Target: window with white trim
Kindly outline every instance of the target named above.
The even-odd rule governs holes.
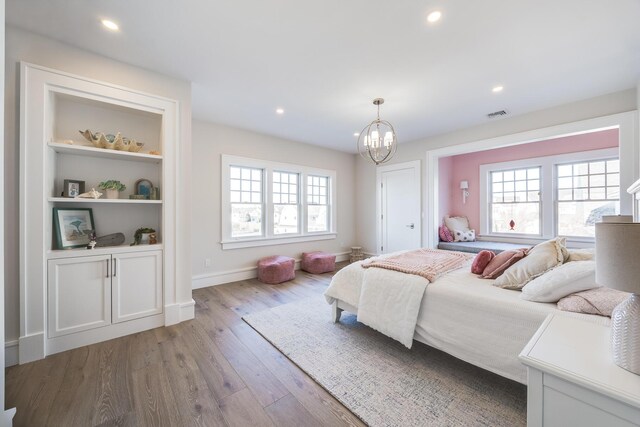
[[[518,226],[517,233],[523,234],[540,235],[541,231],[540,171],[541,167],[490,171],[491,190],[490,209],[491,233],[507,233],[516,231],[515,226]]]
[[[299,173],[273,171],[273,191],[274,217],[274,234],[293,234],[298,233],[299,227],[299,216],[300,208],[298,192]]]
[[[304,166],[222,155],[222,248],[228,249],[312,240],[332,239],[336,237],[336,171],[313,168]]]
[[[568,236],[595,237],[595,223],[600,221],[603,215],[615,215],[619,210],[620,188],[619,159],[604,159],[587,162],[580,162],[556,165],[557,169],[557,222],[559,235]]]
[[[329,226],[329,204],[328,189],[329,177],[309,175],[307,178],[307,232],[320,232],[327,231]]]
[[[509,237],[513,239],[547,239],[556,236],[564,236],[577,241],[593,241],[596,223],[605,215],[614,215],[620,211],[620,165],[618,149],[612,148],[513,161],[480,166],[481,217],[480,236]]]
[[[242,237],[261,236],[263,233],[262,224],[263,226],[263,170],[261,169],[237,166],[231,166],[230,171],[231,230],[231,237]]]

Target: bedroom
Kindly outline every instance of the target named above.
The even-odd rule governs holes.
[[[420,202],[416,224],[421,247],[436,247],[437,228],[445,213],[475,216],[463,209],[480,199],[475,176],[450,175],[449,189],[438,187],[437,159],[602,129],[619,129],[621,214],[632,214],[632,198],[625,189],[640,177],[637,124],[640,35],[635,24],[640,13],[636,2],[625,1],[615,6],[576,2],[515,5],[497,1],[481,6],[459,2],[392,5],[360,2],[301,5],[293,2],[228,4],[154,2],[6,1],[4,138],[4,325],[7,373],[5,408],[17,408],[14,425],[154,424],[154,416],[174,425],[196,423],[226,425],[386,425],[366,416],[366,407],[393,412],[393,404],[348,402],[339,395],[361,396],[348,380],[332,385],[287,358],[243,320],[242,316],[319,298],[331,282],[332,273],[317,275],[296,271],[296,280],[268,288],[256,280],[258,259],[278,254],[299,261],[303,252],[321,251],[337,256],[338,267],[346,267],[352,247],[360,246],[367,255],[378,254],[377,171],[389,166],[418,161]],[[99,236],[123,231],[128,244],[138,226],[160,229],[164,280],[163,313],[149,317],[167,328],[97,333],[119,325],[77,332],[83,339],[75,350],[69,336],[47,337],[47,292],[42,282],[32,287],[25,272],[45,275],[54,236],[50,208],[68,208],[72,202],[57,200],[63,179],[86,181],[86,192],[103,180],[120,179],[126,186],[120,198],[136,195],[136,181],[144,177],[155,184],[163,174],[159,201],[80,204],[92,208]],[[456,360],[419,342],[408,352],[353,322],[355,316],[343,314],[338,330],[364,334],[360,339],[385,343],[411,361],[426,353],[445,364],[432,381],[448,395],[432,403],[442,425],[468,411],[467,425],[495,419],[526,423],[526,386]],[[328,204],[317,203],[326,215],[307,216],[308,201],[298,213],[298,233],[280,232],[296,222],[274,226],[276,205],[261,206],[264,223],[251,212],[243,225],[271,239],[233,239],[230,192],[233,178],[224,174],[225,159],[248,169],[290,173],[301,179],[325,176],[327,185],[309,184],[336,197]],[[50,149],[40,152],[42,137],[27,150],[21,140],[39,119],[25,122],[23,108],[46,117],[68,117],[51,127],[56,142],[87,143],[76,131],[87,129],[131,137],[144,125],[176,143],[161,161],[122,162],[110,170],[106,158],[90,162]],[[400,142],[392,161],[378,167],[356,154],[357,133],[377,115],[372,99],[385,97],[379,116],[393,124]],[[26,73],[46,77],[48,91],[63,87],[80,99],[88,93],[108,99],[110,90],[126,108],[105,108],[94,99],[75,103],[56,92],[52,116],[25,99],[24,64],[34,64]],[[55,195],[46,188],[49,155],[55,165],[71,165],[74,171],[53,176]],[[462,371],[483,398],[467,402],[450,397],[473,386],[458,380]],[[494,408],[485,397],[498,389],[515,393]],[[145,389],[161,409],[154,411],[139,405]],[[459,181],[469,181],[469,200],[463,206]],[[165,117],[173,117],[174,133],[160,130]],[[331,309],[325,302],[313,309],[329,320]],[[488,120],[486,113],[507,109],[508,115]],[[321,352],[315,364],[325,367],[332,359]],[[102,25],[105,18],[120,26],[115,32]],[[430,23],[426,15],[439,10],[441,19]],[[147,111],[120,118],[144,104]],[[76,163],[55,160],[64,156],[83,160]],[[294,344],[309,345],[304,332]],[[356,339],[347,333],[341,338],[346,344]],[[27,220],[41,228],[24,229]],[[143,153],[156,149],[147,141]],[[312,222],[322,231],[309,232]],[[436,201],[450,200],[449,209]]]

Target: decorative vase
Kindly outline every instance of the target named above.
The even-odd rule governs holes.
[[[140,244],[149,244],[150,242],[150,235],[155,233],[141,233]]]
[[[106,198],[109,199],[118,199],[119,197],[119,190],[115,189],[106,189]]]

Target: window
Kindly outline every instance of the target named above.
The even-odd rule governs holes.
[[[611,148],[484,165],[480,166],[481,184],[481,213],[480,235],[510,236],[514,239],[548,239],[560,234],[574,240],[593,241],[596,224],[603,215],[614,215],[620,211],[620,164],[617,148]]]
[[[263,221],[263,170],[252,168],[233,166],[230,169],[230,189],[232,237],[238,237],[261,236],[263,233],[262,227]]]
[[[559,235],[568,236],[595,237],[595,223],[601,220],[603,215],[615,215],[619,210],[620,187],[619,159],[610,159],[557,165],[557,219]]]
[[[298,178],[299,174],[295,173],[281,172],[273,172],[273,192],[274,214],[274,234],[279,234],[298,233],[299,227],[298,221],[300,208],[299,204],[298,189]]]
[[[491,233],[514,233],[539,235],[541,231],[541,223],[540,216],[541,212],[540,193],[540,167],[535,167],[491,172]]]
[[[239,157],[222,155],[222,243],[223,249],[258,246],[309,240],[335,239],[336,221],[336,205],[335,201],[336,173],[333,171]]]
[[[329,178],[320,176],[307,176],[307,203],[308,207],[307,214],[307,228],[308,232],[320,232],[328,230],[329,222],[329,208],[328,185]]]

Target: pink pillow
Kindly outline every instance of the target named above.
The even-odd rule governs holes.
[[[501,275],[507,269],[518,261],[526,256],[528,249],[524,248],[518,249],[504,251],[495,256],[487,265],[482,273],[482,278],[491,279],[495,279]]]
[[[494,252],[487,250],[481,250],[476,256],[473,261],[471,268],[471,272],[474,274],[482,274],[489,263],[492,259],[496,256]]]
[[[455,241],[449,229],[444,225],[443,225],[439,227],[439,232],[440,240],[444,242],[451,242]]]

